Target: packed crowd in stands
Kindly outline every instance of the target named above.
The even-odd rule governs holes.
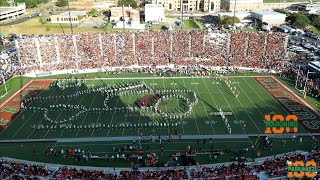
[[[190,67],[199,65],[208,66],[229,66],[259,68],[270,68],[278,62],[284,60],[286,48],[285,47],[286,39],[285,35],[279,33],[249,32],[221,33],[208,33],[201,31],[159,31],[157,32],[149,31],[147,32],[117,32],[100,34],[96,33],[88,33],[72,35],[54,35],[21,39],[17,39],[20,57],[23,69],[27,72],[34,70],[42,70],[47,71],[51,70],[72,69],[95,69],[105,67],[126,67],[135,65],[142,66],[167,66],[171,64],[178,66],[186,66]]]
[[[186,67],[207,66],[205,67],[217,66],[262,68],[288,72],[293,79],[297,74],[297,68],[289,68],[286,60],[284,60],[286,49],[285,47],[286,39],[285,35],[279,33],[251,32],[242,32],[228,33],[224,32],[216,33],[209,33],[201,31],[149,31],[145,32],[117,32],[98,34],[100,33],[89,33],[70,35],[48,35],[40,37],[29,37],[17,39],[21,65],[1,71],[8,78],[15,74],[23,74],[37,70],[49,71],[54,70],[77,69],[97,69],[107,67],[120,67],[137,65],[141,67],[167,66],[172,64],[181,67]],[[319,97],[320,90],[319,85],[320,81],[319,77],[311,77],[307,85],[307,89],[313,97]],[[302,75],[298,80],[300,88],[304,86],[304,79]],[[300,73],[305,75],[306,71]],[[0,84],[3,81],[1,77]]]
[[[22,177],[25,178],[40,177],[64,179],[70,178],[75,179],[79,178],[102,179],[120,179],[118,180],[131,179],[133,180],[138,179],[195,179],[199,178],[204,179],[213,178],[224,179],[227,177],[232,177],[236,179],[258,179],[258,173],[267,173],[269,177],[286,176],[287,172],[287,161],[308,161],[312,160],[319,164],[320,160],[320,150],[315,150],[307,154],[294,153],[277,156],[253,163],[241,163],[235,162],[228,164],[220,165],[209,167],[203,167],[199,166],[194,168],[178,167],[172,169],[168,168],[149,170],[141,170],[134,168],[126,170],[100,170],[78,169],[70,167],[61,166],[60,168],[50,168],[50,165],[43,165],[26,163],[4,160],[0,160],[0,179],[17,179]],[[319,173],[315,178],[319,178]]]
[[[1,52],[0,57],[0,85],[1,85],[6,81],[12,77],[16,71],[17,65],[18,65],[17,58],[17,52],[15,51],[13,51],[9,50],[11,51],[9,55],[2,56],[4,55]],[[3,94],[0,94],[0,98],[1,96]]]

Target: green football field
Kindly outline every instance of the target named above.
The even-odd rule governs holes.
[[[196,135],[214,135],[229,134],[226,126],[222,118],[218,113],[220,109],[225,113],[231,128],[233,134],[263,134],[266,128],[264,117],[267,114],[280,114],[285,116],[289,114],[277,100],[272,96],[252,77],[240,77],[217,78],[195,77],[174,77],[166,78],[146,77],[109,79],[105,78],[95,79],[85,79],[85,86],[67,88],[63,90],[56,87],[47,87],[38,97],[59,97],[51,101],[35,100],[29,105],[33,107],[45,108],[49,110],[47,116],[53,121],[58,123],[53,125],[44,117],[44,113],[38,110],[32,110],[24,111],[16,117],[14,121],[0,133],[0,139],[28,139],[61,138],[100,137],[104,137],[164,135],[171,134]],[[185,116],[178,116],[174,118],[164,117],[150,110],[142,110],[138,108],[132,111],[125,110],[130,107],[134,107],[137,101],[150,96],[154,96],[155,92],[163,92],[163,94],[175,94],[175,96],[163,100],[159,105],[159,109],[163,112],[175,115],[184,113],[188,110],[185,100],[186,97],[192,99],[193,92],[198,100],[192,108],[191,113]],[[148,92],[144,93],[132,93],[128,92],[110,97],[108,101],[105,101],[107,94],[100,91],[92,92],[91,90],[103,87],[110,88],[123,86],[130,83],[145,84],[154,93]],[[105,107],[104,101],[111,110],[101,113],[93,111],[87,111],[74,120],[70,121],[68,119],[76,116],[79,110],[63,110],[63,108],[49,108],[53,105],[65,104],[68,105],[82,105],[87,109],[101,108]],[[88,92],[73,98],[61,98],[64,96],[72,95],[76,92]],[[238,99],[232,92],[235,88],[239,93]],[[299,124],[299,131],[303,133],[305,130]],[[226,80],[230,82],[230,87],[226,84]],[[144,89],[137,89],[138,92]],[[155,103],[153,99],[150,103]]]

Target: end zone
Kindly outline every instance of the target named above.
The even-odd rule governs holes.
[[[320,116],[318,112],[310,105],[279,81],[279,80],[272,76],[268,77],[254,77],[255,80],[272,96],[286,109],[289,113],[297,116],[299,120],[299,123],[303,126],[305,130],[311,133],[319,133],[320,131]]]
[[[34,81],[32,80],[26,84],[3,103],[0,106],[0,115],[1,113],[0,120],[0,132],[4,131],[14,120],[20,113],[21,107],[21,100],[27,96],[35,97],[42,93],[50,84],[51,80]]]

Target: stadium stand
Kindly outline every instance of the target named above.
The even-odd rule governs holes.
[[[202,31],[185,31],[163,32],[127,32],[123,33],[119,32],[100,34],[90,33],[71,35],[53,35],[42,37],[29,37],[16,40],[16,46],[18,50],[21,64],[22,74],[29,73],[35,70],[48,71],[66,69],[93,69],[107,67],[134,67],[167,66],[171,65],[192,67],[193,66],[226,66],[268,69],[273,68],[284,60],[286,48],[286,36],[278,33],[258,33],[238,32],[229,34],[227,33],[206,33]]]
[[[24,162],[10,159],[1,159],[0,162],[1,167],[0,172],[0,179],[17,179],[21,178],[28,179],[36,178],[55,179],[77,179],[81,178],[88,179],[115,179],[119,180],[126,179],[223,179],[227,178],[234,179],[258,179],[263,176],[269,178],[282,177],[286,177],[287,171],[286,163],[289,161],[303,160],[308,161],[312,160],[316,162],[320,161],[320,150],[316,150],[309,153],[305,152],[294,152],[275,156],[257,160],[253,163],[242,163],[234,162],[214,165],[186,167],[162,168],[157,169],[153,168],[140,170],[136,168],[126,169],[107,169],[103,170],[99,168],[72,167],[72,166],[67,167],[62,165],[44,164],[28,162]],[[313,178],[319,178],[319,175]]]

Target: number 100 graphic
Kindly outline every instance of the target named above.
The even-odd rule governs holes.
[[[271,133],[277,134],[281,134],[287,132],[285,133],[296,132],[294,133],[298,132],[298,119],[296,115],[289,115],[285,117],[282,115],[273,115],[272,119],[271,116],[272,115],[265,115],[266,124],[266,128],[265,133],[268,134],[273,134]]]

